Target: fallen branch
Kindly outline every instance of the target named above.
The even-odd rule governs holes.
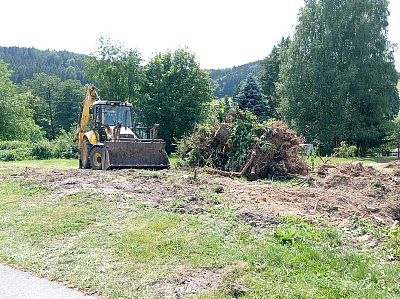
[[[227,177],[239,177],[243,176],[250,166],[254,160],[256,153],[257,152],[253,151],[252,152],[251,156],[244,166],[240,172],[230,172],[216,169],[208,167],[205,168],[205,171],[210,174],[216,174]]]

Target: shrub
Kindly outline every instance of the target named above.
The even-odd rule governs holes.
[[[54,157],[59,158],[77,158],[78,154],[78,149],[76,144],[74,141],[74,134],[71,132],[68,133],[63,130],[61,130],[60,134],[56,139],[54,143]]]
[[[47,140],[43,140],[37,142],[32,145],[32,154],[35,159],[43,160],[44,159],[49,159],[54,157],[54,143],[51,142]]]
[[[340,146],[334,149],[334,156],[338,157],[345,158],[355,157],[357,152],[357,147],[353,145],[349,146],[347,142],[345,141],[341,141],[340,144]]]
[[[30,148],[28,143],[20,141],[0,141],[0,161],[11,161],[20,160],[31,159],[32,157],[31,148]]]

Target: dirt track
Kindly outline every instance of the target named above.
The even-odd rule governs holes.
[[[27,168],[22,172],[12,175],[14,177],[29,179],[46,185],[59,196],[66,196],[89,190],[114,199],[132,198],[141,203],[146,205],[182,213],[201,213],[213,206],[223,203],[235,208],[239,217],[255,226],[264,226],[275,222],[278,215],[295,215],[310,219],[320,217],[329,222],[339,226],[346,225],[353,215],[367,218],[378,224],[392,225],[394,221],[400,219],[400,162],[393,162],[380,169],[356,163],[337,166],[325,166],[309,176],[310,187],[302,187],[268,181],[251,182],[201,173],[195,181],[192,172],[173,169],[155,172],[140,170],[95,171],[74,169],[66,170],[46,170],[35,168]]]

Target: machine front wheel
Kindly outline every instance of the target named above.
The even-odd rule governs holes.
[[[92,169],[95,170],[101,170],[102,168],[102,154],[104,150],[104,148],[99,146],[94,146],[90,152],[89,159],[90,164]]]

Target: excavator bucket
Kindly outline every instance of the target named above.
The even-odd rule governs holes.
[[[105,143],[105,151],[103,152],[102,163],[102,169],[117,168],[142,168],[163,169],[169,167],[169,162],[167,154],[165,150],[165,142],[161,141],[153,140],[125,141],[118,140],[116,141],[109,141]]]

